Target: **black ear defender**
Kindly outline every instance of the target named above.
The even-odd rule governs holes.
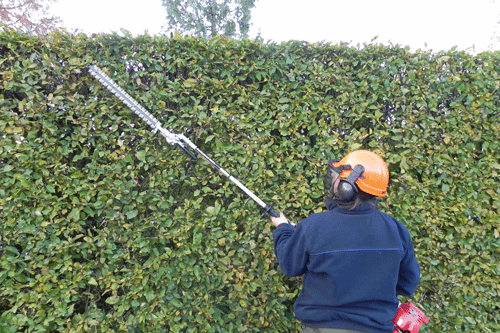
[[[362,165],[358,164],[351,171],[348,177],[344,179],[341,179],[337,189],[337,195],[340,200],[345,201],[349,201],[353,200],[358,192],[358,188],[355,183],[365,170]]]

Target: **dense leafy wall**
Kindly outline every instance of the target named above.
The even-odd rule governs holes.
[[[216,38],[207,42],[191,38],[95,36],[55,34],[45,41],[11,32],[0,33],[0,289],[0,331],[5,332],[294,332],[299,328],[291,307],[300,289],[300,280],[282,276],[273,255],[270,222],[261,218],[257,206],[203,160],[194,161],[150,132],[144,123],[88,74],[88,65],[97,64],[174,132],[182,132],[265,201],[276,203],[276,209],[297,221],[315,211],[323,211],[321,182],[325,161],[356,148],[367,148],[382,154],[390,165],[391,179],[388,198],[381,200],[380,208],[401,220],[412,233],[423,277],[413,301],[422,307],[432,321],[422,330],[428,332],[496,332],[500,331],[499,188],[500,159],[499,155],[500,53],[484,53],[475,57],[461,52],[410,52],[407,48],[370,45],[358,49],[344,45],[305,45],[296,41],[278,45]]]

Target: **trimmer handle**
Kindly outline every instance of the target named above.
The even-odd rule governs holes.
[[[177,143],[177,146],[181,148],[191,159],[196,160],[197,158],[194,154],[181,144],[179,143]]]
[[[280,217],[280,214],[273,209],[272,206],[268,205],[266,205],[265,209],[265,213],[263,214],[267,214],[273,217]]]

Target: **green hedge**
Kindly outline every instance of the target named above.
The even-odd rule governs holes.
[[[322,182],[325,161],[361,147],[379,152],[388,161],[391,177],[388,197],[380,201],[381,209],[401,220],[411,232],[422,271],[422,281],[413,300],[431,317],[423,332],[499,332],[500,319],[499,150],[500,53],[486,52],[475,57],[461,52],[413,52],[399,46],[367,45],[360,49],[341,44],[266,43],[216,38],[208,41],[176,35],[172,38],[141,36],[51,34],[48,39],[37,39],[10,31],[0,32],[0,219],[0,331],[13,332],[295,332],[301,327],[293,314],[292,304],[300,290],[300,278],[290,279],[281,274],[273,253],[270,222],[261,218],[258,206],[203,160],[191,161],[182,151],[167,144],[88,73],[88,66],[96,63],[171,130],[184,133],[205,152],[263,199],[295,221],[323,209]]]

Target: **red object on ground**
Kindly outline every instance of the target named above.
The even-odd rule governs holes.
[[[391,333],[418,333],[421,327],[422,323],[427,324],[429,321],[428,317],[416,306],[412,302],[407,302],[407,303],[400,305],[396,315],[392,321],[396,325],[395,330]]]

